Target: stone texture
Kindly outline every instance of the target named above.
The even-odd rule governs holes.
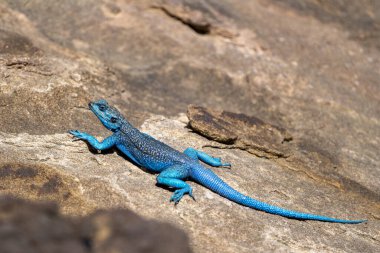
[[[379,147],[380,119],[380,68],[378,44],[379,8],[372,0],[358,4],[345,1],[204,0],[81,1],[11,0],[0,2],[0,191],[35,200],[57,200],[64,214],[85,215],[97,208],[122,207],[131,209],[143,216],[169,222],[187,230],[194,252],[248,252],[289,251],[376,252],[380,244]],[[108,133],[87,109],[88,101],[103,98],[118,107],[131,122],[153,136],[181,150],[189,146],[204,150],[233,164],[232,170],[214,169],[222,178],[242,192],[282,207],[345,218],[368,218],[368,223],[354,226],[291,220],[240,207],[194,184],[197,203],[186,197],[176,208],[168,202],[171,192],[155,186],[155,177],[137,168],[114,151],[100,153],[90,150],[83,142],[72,142],[66,130],[78,128],[104,138]],[[188,120],[184,115],[189,104],[255,117],[289,132],[294,139],[287,144],[291,151],[288,157],[263,159],[239,149],[217,149],[205,146],[220,145],[187,129]]]
[[[238,148],[247,151],[260,157],[272,158],[281,157],[287,157],[290,155],[290,151],[286,144],[292,140],[292,136],[284,129],[264,122],[260,119],[253,116],[248,116],[244,114],[239,114],[226,111],[217,111],[194,105],[188,107],[187,115],[189,119],[189,125],[193,130],[210,139],[222,143],[231,145],[222,147],[220,146],[210,146],[208,147],[225,148]]]
[[[98,211],[89,216],[82,218],[71,218],[61,215],[56,205],[45,203],[31,203],[23,200],[6,197],[1,197],[0,202],[0,251],[6,253],[36,252],[41,253],[60,252],[83,253],[96,252],[100,253],[113,252],[137,253],[142,252],[171,253],[179,252],[190,253],[186,235],[182,232],[170,225],[142,219],[136,214],[127,210]]]
[[[58,203],[63,212],[78,215],[85,214],[95,209],[96,205],[87,201],[87,200],[80,191],[78,179],[65,175],[56,171],[56,169],[42,164],[30,163],[19,164],[15,163],[8,163],[2,160],[3,164],[0,168],[1,190],[1,194],[12,195],[16,195],[23,198],[31,200],[39,200],[54,201]]]
[[[366,0],[358,2],[353,2],[349,0],[341,0],[337,1],[321,0],[317,1],[311,0],[292,0],[288,1],[280,0],[271,1],[281,6],[289,6],[296,10],[301,12],[301,13],[313,16],[323,22],[330,23],[334,23],[338,24],[350,32],[350,38],[361,43],[365,46],[380,49],[379,37],[380,35],[380,28],[379,24],[380,20],[380,3],[377,1]]]

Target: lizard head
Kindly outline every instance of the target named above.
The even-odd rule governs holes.
[[[122,123],[124,119],[117,109],[109,105],[106,100],[102,99],[94,102],[90,102],[89,105],[90,110],[94,113],[106,128],[114,132],[119,130],[121,127]]]

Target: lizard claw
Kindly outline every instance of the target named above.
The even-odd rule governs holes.
[[[174,194],[171,196],[170,201],[170,202],[174,202],[176,206],[179,203],[182,198],[186,193],[195,200],[195,199],[192,193],[192,188],[188,187],[190,188],[186,188],[175,190]]]
[[[220,166],[231,168],[231,164],[229,163],[225,163]]]
[[[178,189],[180,190],[176,190],[170,199],[170,202],[175,202],[173,203],[178,204],[180,200],[181,200],[184,195],[185,194],[184,189]]]
[[[231,168],[231,164],[229,163],[221,163],[221,158],[220,157],[216,157],[218,158],[214,158],[221,164],[219,165],[223,167],[227,167]]]
[[[189,192],[189,195],[195,202],[196,200],[193,194],[193,189],[191,188]]]
[[[215,166],[222,167],[226,167],[231,168],[231,164],[229,163],[224,163],[220,162],[223,160],[219,157],[213,157],[214,161],[218,162],[217,163],[217,165]]]
[[[87,134],[83,132],[81,132],[77,130],[69,130],[68,133],[74,136],[74,141],[79,140],[85,140],[86,138],[86,136]]]
[[[75,138],[76,136],[79,132],[78,130],[69,130],[68,133],[74,136]]]

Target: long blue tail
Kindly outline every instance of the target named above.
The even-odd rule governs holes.
[[[355,224],[364,222],[367,220],[345,220],[332,218],[330,217],[317,215],[299,212],[285,209],[265,203],[244,195],[234,189],[226,183],[220,178],[210,170],[205,168],[201,166],[196,166],[198,167],[192,169],[190,175],[191,179],[213,191],[218,194],[238,204],[259,210],[269,213],[278,215],[290,218],[304,220],[314,220],[339,223]]]

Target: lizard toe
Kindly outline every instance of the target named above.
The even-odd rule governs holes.
[[[175,204],[178,204],[180,200],[181,200],[185,193],[184,193],[183,189],[179,189],[181,190],[176,190],[172,196],[171,199],[171,201],[175,202]]]
[[[184,195],[187,194],[195,200],[195,199],[192,193],[192,188],[188,187],[188,188],[179,189],[175,191],[173,195],[172,196],[171,195],[170,202],[175,202],[175,204],[178,204]]]
[[[81,132],[77,130],[70,130],[69,133],[73,135],[76,138],[80,140],[82,140],[86,139],[87,134],[83,132]]]

